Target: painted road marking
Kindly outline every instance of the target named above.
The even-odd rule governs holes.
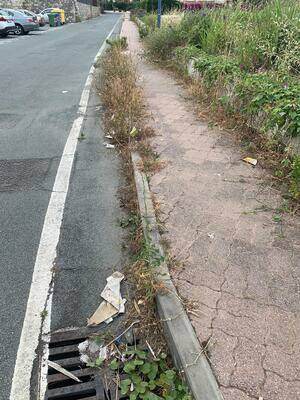
[[[37,357],[36,351],[38,347],[40,336],[48,333],[50,329],[52,298],[54,270],[56,255],[56,250],[59,240],[62,221],[65,203],[70,181],[70,177],[78,140],[86,112],[93,76],[95,69],[93,65],[89,72],[80,100],[77,119],[74,121],[65,145],[56,176],[52,192],[44,221],[32,277],[32,281],[19,345],[10,394],[10,400],[30,400],[30,384],[34,359]],[[97,60],[105,48],[106,40],[110,38],[120,20],[120,17],[106,38],[96,56]],[[43,399],[45,388],[45,382],[43,379],[40,389],[40,398]],[[42,322],[42,314],[46,309],[47,315],[43,324]],[[47,349],[43,355],[47,354]]]

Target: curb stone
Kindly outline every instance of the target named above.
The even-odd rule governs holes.
[[[164,260],[157,268],[157,278],[158,282],[163,284],[167,291],[157,293],[156,298],[157,309],[172,357],[176,367],[184,372],[187,383],[195,400],[222,400],[223,398],[210,366],[204,354],[204,351],[199,342],[186,312],[183,307],[176,289],[171,279],[167,265]],[[156,252],[163,261],[165,257],[164,251],[161,245],[161,241],[147,177],[144,173],[140,171],[140,167],[142,160],[138,153],[134,152],[131,155],[140,212],[145,240]]]

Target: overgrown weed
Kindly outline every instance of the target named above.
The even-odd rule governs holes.
[[[158,159],[151,150],[148,139],[155,133],[146,125],[149,116],[145,107],[142,90],[139,86],[136,67],[128,54],[124,52],[124,43],[112,42],[112,44],[100,65],[101,68],[98,83],[104,108],[104,116],[103,121],[106,132],[112,136],[122,158],[122,169],[126,182],[120,191],[121,206],[126,209],[128,217],[120,221],[120,225],[127,229],[128,235],[126,246],[129,250],[132,261],[126,269],[126,275],[130,285],[134,288],[133,298],[128,307],[128,324],[134,320],[141,318],[143,322],[136,328],[140,337],[147,339],[156,347],[165,347],[160,324],[155,313],[155,297],[158,286],[155,276],[155,258],[151,252],[151,249],[144,239],[138,207],[131,157],[131,151],[137,149],[142,150],[142,155],[145,166],[153,168]],[[145,173],[149,174],[150,170],[146,169]]]

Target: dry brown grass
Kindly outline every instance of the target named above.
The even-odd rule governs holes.
[[[130,56],[125,53],[119,45],[113,45],[108,51],[102,60],[99,71],[100,93],[105,111],[104,122],[106,133],[110,134],[118,145],[128,145],[144,138],[148,133],[145,127],[145,123],[147,119],[147,113],[144,106],[142,89],[137,84],[137,74],[135,66]]]
[[[128,218],[136,221],[127,226],[128,234],[126,246],[129,250],[132,261],[125,269],[126,278],[129,284],[130,298],[128,302],[126,323],[128,327],[134,320],[140,320],[140,324],[136,325],[135,330],[138,337],[142,339],[143,344],[147,339],[155,351],[166,347],[161,330],[161,324],[156,315],[155,302],[155,296],[157,285],[151,264],[145,250],[145,245],[139,213],[135,184],[131,159],[131,151],[135,149],[142,150],[143,163],[150,168],[145,171],[148,175],[158,161],[150,147],[148,139],[155,133],[147,125],[149,116],[145,107],[142,88],[138,84],[138,78],[136,68],[131,58],[119,44],[113,43],[100,64],[98,79],[97,83],[104,108],[103,122],[106,134],[109,133],[120,151],[122,162],[122,170],[125,180],[125,184],[120,190],[120,197],[121,205],[127,210]],[[130,134],[134,128],[135,134]]]

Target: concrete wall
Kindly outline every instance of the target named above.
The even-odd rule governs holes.
[[[97,4],[97,0],[86,0],[82,2],[75,0],[0,0],[0,7],[13,8],[22,8],[30,10],[34,12],[38,12],[46,8],[53,7],[57,7],[61,8],[65,10],[66,20],[68,22],[76,22],[76,13],[81,20],[89,19],[100,15],[100,7],[90,4]]]

